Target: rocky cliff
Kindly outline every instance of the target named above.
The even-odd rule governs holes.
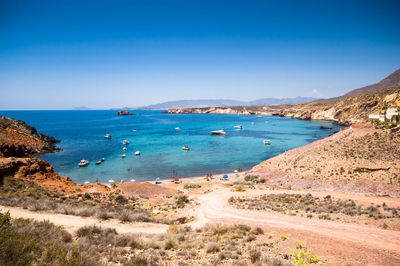
[[[26,179],[47,187],[51,187],[55,190],[65,187],[73,187],[76,185],[67,177],[60,177],[54,170],[47,161],[36,158],[27,158],[27,156],[32,156],[57,150],[56,145],[58,141],[54,138],[37,132],[35,128],[22,121],[0,116],[0,186],[5,176],[10,176],[21,179]]]
[[[0,157],[21,157],[56,151],[57,150],[56,145],[58,141],[54,138],[37,132],[35,128],[31,126],[20,120],[17,120],[0,116]]]

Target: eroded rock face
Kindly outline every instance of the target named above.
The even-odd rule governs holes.
[[[56,145],[58,141],[54,138],[37,132],[35,128],[31,126],[20,120],[16,120],[11,118],[6,118],[0,115],[0,157],[21,157],[38,154],[56,151],[57,150]]]
[[[17,178],[28,179],[36,179],[36,181],[48,179],[62,181],[70,181],[70,179],[61,177],[57,174],[47,161],[35,158],[0,158],[0,178],[3,178],[5,176],[13,176]]]

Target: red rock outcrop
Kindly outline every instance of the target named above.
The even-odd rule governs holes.
[[[56,145],[58,141],[54,138],[37,132],[35,128],[31,126],[20,120],[16,120],[11,118],[6,118],[0,115],[0,157],[21,157],[56,151],[57,150]]]

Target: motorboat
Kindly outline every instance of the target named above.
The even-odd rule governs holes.
[[[175,128],[176,131],[180,131],[181,129],[178,127]]]
[[[210,134],[215,135],[226,135],[226,132],[223,130],[215,130],[210,132],[212,133]]]
[[[78,164],[79,167],[86,167],[89,163],[89,161],[82,159]]]
[[[190,150],[189,146],[188,145],[184,145],[182,148],[182,150],[188,150],[186,151]]]
[[[130,182],[135,182],[136,180],[135,179],[131,179]]]
[[[242,129],[242,126],[241,125],[237,125],[233,127],[237,129]]]
[[[123,151],[126,151],[128,149],[125,147],[123,147]]]
[[[104,138],[107,139],[111,139],[112,138],[110,134],[105,134]]]
[[[122,154],[122,158],[125,158],[126,156],[126,154]]]
[[[264,145],[270,145],[271,144],[270,140],[264,140]]]
[[[100,160],[98,161],[94,164],[99,165],[103,162]]]
[[[136,132],[138,130],[134,129],[133,128],[132,132]]]
[[[112,179],[108,180],[109,183],[112,183],[116,182]]]
[[[123,139],[122,144],[126,146],[127,144],[128,146],[129,142],[128,140],[124,140]]]
[[[263,116],[262,115],[258,115],[257,118],[263,118]]]
[[[141,155],[140,151],[136,151],[135,154],[135,156],[140,156]]]
[[[103,162],[106,160],[103,158],[101,158],[100,161]]]

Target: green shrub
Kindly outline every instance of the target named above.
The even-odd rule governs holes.
[[[179,196],[176,200],[176,204],[178,205],[178,207],[182,208],[186,205],[185,204],[189,202],[189,199],[187,195],[183,195]]]

